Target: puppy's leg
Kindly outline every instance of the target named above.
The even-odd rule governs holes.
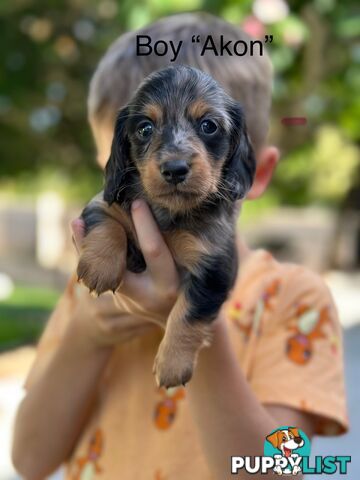
[[[210,343],[211,337],[211,321],[216,318],[233,284],[236,272],[236,255],[232,256],[222,256],[207,259],[200,267],[197,274],[189,274],[182,291],[168,319],[165,333],[159,348],[154,365],[154,373],[159,386],[171,387],[186,383],[191,379],[198,353],[202,346]]]
[[[82,213],[82,217],[85,223],[85,236],[81,248],[80,258],[77,270],[78,277],[91,291],[95,291],[99,295],[109,290],[114,291],[119,287],[126,266],[127,244],[127,238],[125,230],[120,222],[114,216],[114,207],[110,207],[104,202],[100,202],[94,201],[87,206]]]
[[[196,358],[197,353],[206,341],[210,339],[210,325],[205,322],[190,323],[187,319],[189,308],[188,302],[184,293],[181,293],[168,319],[164,336],[160,344],[155,360],[153,370],[156,380],[158,386],[164,386],[167,388],[185,384],[191,379]]]

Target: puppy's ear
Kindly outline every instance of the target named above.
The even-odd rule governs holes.
[[[123,202],[126,185],[126,174],[130,159],[130,144],[125,125],[129,111],[127,106],[118,113],[115,127],[110,156],[105,168],[105,177],[104,200],[110,204],[116,201],[119,203]]]
[[[299,437],[300,436],[299,433],[298,428],[293,427],[289,427],[289,429],[288,430],[293,433],[293,434],[295,437]]]
[[[242,107],[237,102],[233,102],[228,110],[230,115],[231,123],[231,134],[229,154],[224,166],[223,173],[225,185],[223,193],[233,201],[242,199],[251,188],[254,178],[256,167],[255,155],[248,136],[246,128],[245,119]]]
[[[270,442],[274,448],[278,448],[280,444],[279,435],[278,436],[279,432],[280,431],[276,431],[266,437],[266,440]]]

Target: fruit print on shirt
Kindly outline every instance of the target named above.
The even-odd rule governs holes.
[[[181,387],[167,389],[161,388],[158,391],[162,398],[155,406],[154,415],[154,421],[157,428],[161,430],[167,430],[173,423],[175,419],[177,413],[178,405],[179,400],[185,398],[185,389]]]
[[[274,300],[279,292],[280,286],[280,279],[273,279],[265,289],[253,308],[248,311],[245,311],[240,301],[236,301],[231,304],[228,312],[230,319],[233,321],[237,328],[243,332],[245,342],[249,339],[251,332],[253,331],[260,336],[261,322],[262,317],[265,312],[273,310],[274,304]],[[245,318],[250,318],[247,323],[244,322]]]
[[[103,451],[104,442],[102,430],[98,428],[90,439],[88,445],[88,449],[86,454],[80,457],[75,460],[76,473],[72,476],[73,480],[93,480],[95,476],[103,471],[99,463],[99,459]]]
[[[288,338],[286,345],[286,354],[290,360],[299,365],[306,365],[312,357],[314,348],[314,340],[325,338],[324,326],[330,324],[331,326],[331,319],[329,313],[329,307],[325,307],[320,310],[315,310],[304,304],[300,304],[296,309],[294,319],[296,324],[289,327],[289,330],[293,332],[293,335]],[[334,348],[334,344],[332,340],[332,348]]]
[[[166,480],[167,478],[168,477],[164,476],[161,469],[157,469],[155,472],[154,476],[154,480]]]

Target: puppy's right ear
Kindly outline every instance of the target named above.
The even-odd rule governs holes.
[[[116,201],[120,203],[124,200],[124,191],[126,187],[126,172],[127,172],[130,160],[130,144],[125,125],[130,110],[125,106],[118,114],[115,126],[115,130],[111,150],[110,157],[105,168],[105,175],[104,200],[110,205]]]

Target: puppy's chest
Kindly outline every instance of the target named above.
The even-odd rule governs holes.
[[[196,273],[201,264],[205,259],[215,255],[217,248],[204,236],[197,236],[190,232],[185,230],[174,230],[169,232],[163,232],[163,236],[168,247],[178,267],[182,270],[186,270],[192,273]],[[133,237],[129,237],[127,248],[127,268],[136,273],[140,273],[146,269],[146,264],[140,249]]]
[[[178,231],[165,232],[164,237],[167,244],[177,265],[186,269],[194,273],[200,264],[202,259],[212,254],[212,250],[209,242],[206,236],[197,236],[190,232],[185,230],[176,230]]]
[[[171,220],[158,212],[153,210],[153,212],[166,243],[177,265],[180,269],[196,274],[204,263],[215,257],[225,257],[231,249],[234,243],[235,229],[233,217],[225,212],[199,217],[191,216],[187,218],[180,218]],[[128,268],[133,271],[138,272],[143,271],[146,267],[145,263],[138,245],[134,241],[137,235],[131,235],[128,244]]]
[[[234,227],[227,219],[219,217],[210,219],[206,222],[201,222],[193,224],[188,229],[183,226],[165,231],[163,231],[163,235],[177,265],[184,268],[190,272],[194,273],[205,263],[211,258],[225,255],[229,245],[233,243],[234,239]]]

